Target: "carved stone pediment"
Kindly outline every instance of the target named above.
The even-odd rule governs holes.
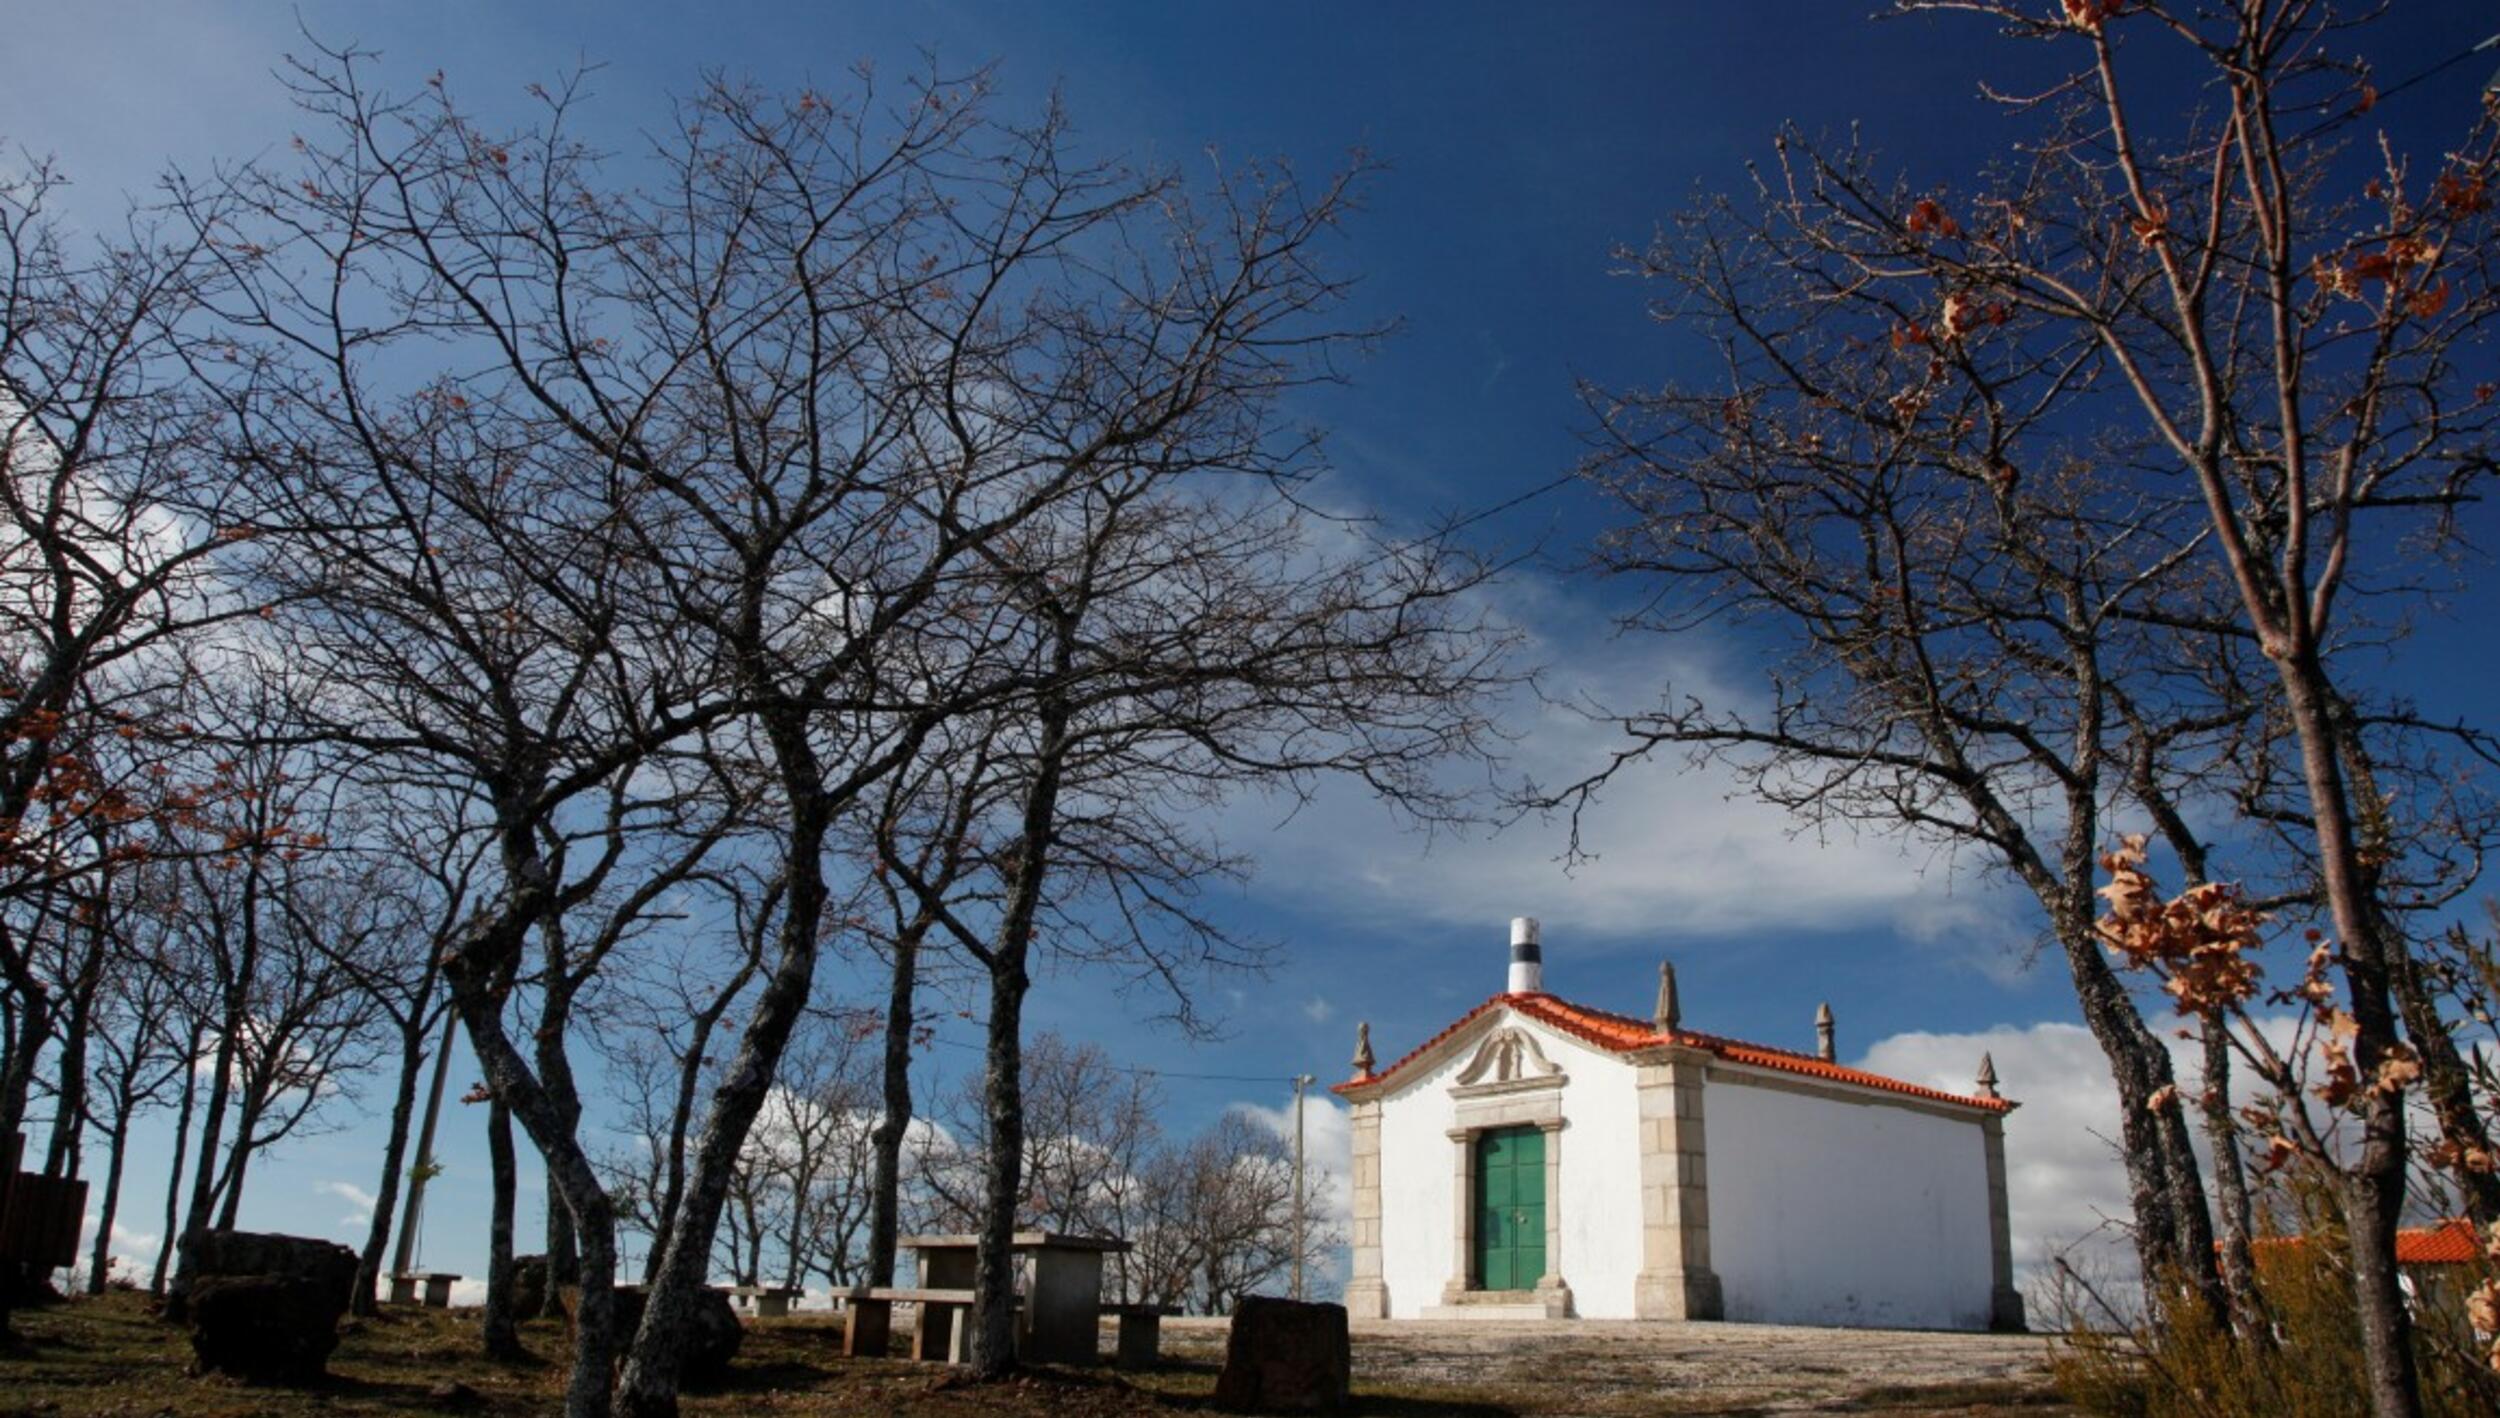
[[[1568,1082],[1567,1075],[1543,1054],[1535,1036],[1524,1030],[1509,1026],[1489,1033],[1457,1075],[1450,1092],[1459,1098],[1542,1088],[1558,1088]]]

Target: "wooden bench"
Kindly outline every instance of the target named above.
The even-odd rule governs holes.
[[[734,1301],[751,1302],[758,1318],[784,1318],[796,1302],[803,1299],[804,1291],[799,1288],[767,1286],[738,1286],[728,1290]]]
[[[1183,1312],[1180,1307],[1148,1304],[1118,1304],[1104,1307],[1117,1317],[1116,1366],[1125,1369],[1151,1368],[1159,1362],[1160,1320],[1167,1315],[1177,1316]]]

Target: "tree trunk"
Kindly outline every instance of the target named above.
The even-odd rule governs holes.
[[[164,1215],[163,1236],[149,1287],[152,1295],[162,1296],[166,1293],[169,1267],[175,1255],[180,1234],[177,1224],[187,1147],[196,1097],[197,1059],[202,1031],[196,1023],[189,1030],[183,1061],[183,1085],[174,1135],[175,1149],[168,1177]]]
[[[509,1361],[527,1357],[517,1334],[518,1317],[514,1300],[514,1238],[517,1185],[517,1168],[509,1108],[499,1100],[490,1100],[487,1128],[491,1178],[491,1193],[487,1290],[482,1324],[484,1353],[490,1360]]]
[[[2218,1010],[2207,1010],[2202,1017],[2201,1034],[2203,1085],[2200,1111],[2214,1159],[2217,1201],[2221,1219],[2220,1269],[2234,1330],[2244,1342],[2264,1342],[2271,1338],[2258,1295],[2251,1239],[2252,1211],[2230,1098],[2231,1065],[2227,1022]]]
[[[111,1255],[111,1237],[117,1216],[119,1193],[123,1177],[131,1103],[125,1098],[108,1133],[108,1155],[107,1170],[102,1186],[96,1236],[91,1258],[87,1290],[90,1295],[101,1295],[105,1291]]]
[[[555,1110],[556,1120],[569,1137],[578,1129],[583,1107],[566,1043],[576,986],[560,948],[550,950],[539,1024],[533,1042],[539,1080]],[[549,1281],[547,1292],[551,1306],[560,1287],[579,1284],[581,1272],[570,1210],[551,1171],[547,1181],[545,1236]]]
[[[2423,1067],[2423,1089],[2445,1142],[2461,1157],[2476,1151],[2494,1156],[2493,1142],[2473,1097],[2471,1076],[2421,974],[2420,964],[2404,941],[2391,934],[2390,942],[2398,951],[2393,970],[2397,998],[2408,1034]],[[2500,1220],[2500,1172],[2479,1171],[2467,1166],[2451,1166],[2442,1171],[2459,1185],[2465,1210],[2479,1229]]]
[[[220,1028],[218,1046],[214,1054],[208,1094],[202,1109],[201,1133],[191,1193],[181,1228],[172,1239],[177,1246],[177,1259],[169,1293],[178,1307],[187,1291],[194,1266],[186,1240],[191,1233],[208,1228],[215,1199],[216,1163],[230,1087],[233,1053],[231,1028]],[[227,1018],[230,1023],[238,1011],[229,1008]]]
[[[1014,1368],[1013,1238],[1022,1183],[1024,1133],[1021,1091],[1021,1006],[1029,984],[1018,948],[1011,964],[1002,945],[1000,962],[993,965],[984,1083],[985,1116],[989,1134],[984,1166],[983,1204],[975,1276],[975,1302],[969,1317],[967,1358],[975,1378],[998,1379]]]
[[[403,1055],[388,1128],[375,1203],[351,1299],[351,1314],[369,1316],[378,1312],[378,1289],[384,1255],[388,1245],[415,1104],[415,1095],[425,1060],[425,1031],[421,1008],[401,1025]]]
[[[558,1113],[503,1026],[502,1011],[530,924],[548,902],[547,872],[526,829],[504,829],[504,855],[513,897],[504,911],[482,924],[446,958],[445,977],[490,1091],[528,1133],[573,1214],[581,1247],[582,1267],[576,1316],[576,1345],[564,1410],[568,1418],[605,1418],[609,1411],[613,1363],[614,1212],[612,1203],[579,1139],[559,1121]]]
[[[2333,716],[2330,684],[2313,644],[2302,639],[2280,654],[2270,645],[2299,744],[2321,875],[2337,937],[2354,1025],[2353,1058],[2366,1087],[2398,1039],[2391,997],[2391,949],[2380,933],[2367,892],[2368,871],[2358,850]],[[2415,1418],[2421,1411],[2419,1383],[2410,1344],[2411,1325],[2393,1255],[2405,1187],[2407,1145],[2402,1093],[2371,1089],[2362,1108],[2362,1145],[2342,1184],[2370,1402],[2378,1418]]]
[[[873,1173],[866,1283],[877,1287],[893,1286],[899,1230],[900,1159],[914,1107],[910,1078],[919,935],[908,930],[896,937],[883,1044],[881,1113],[872,1133]]]
[[[254,1149],[251,1144],[251,1136],[261,1114],[259,1107],[249,1106],[247,1097],[247,1105],[237,1110],[235,1138],[229,1148],[227,1163],[219,1183],[218,1227],[233,1230],[238,1224],[239,1206]]]
[[[15,982],[18,1007],[13,1017],[14,1027],[4,1066],[0,1066],[0,1137],[23,1130],[39,1056],[50,1034],[49,1001],[41,986],[31,981]]]
[[[2119,1097],[2121,1150],[2135,1222],[2133,1240],[2148,1301],[2158,1301],[2164,1285],[2195,1274],[2199,1260],[2182,1246],[2178,1202],[2184,1188],[2175,1174],[2178,1147],[2150,1106],[2152,1098],[2174,1082],[2168,1051],[2150,1029],[2101,954],[2097,939],[2069,935],[2063,942],[2084,1019],[2109,1064]],[[2203,1260],[2204,1272],[2211,1273],[2211,1259]],[[2195,1204],[2202,1211],[2201,1193]]]
[[[70,1006],[62,1018],[63,1045],[56,1077],[56,1104],[42,1170],[46,1176],[77,1177],[79,1142],[86,1110],[87,1066],[87,1043],[94,986],[83,982],[72,994]]]
[[[1072,710],[1056,696],[1044,701],[1039,715],[1034,780],[1024,800],[1009,894],[986,962],[992,982],[984,1083],[989,1142],[967,1357],[974,1376],[985,1381],[1003,1376],[1015,1367],[1012,1238],[1018,1218],[1025,1136],[1021,1090],[1021,1006],[1031,983],[1026,966],[1050,858]],[[1056,626],[1053,671],[1066,676],[1074,653],[1074,624],[1063,618]]]

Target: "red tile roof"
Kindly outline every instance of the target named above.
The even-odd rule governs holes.
[[[1946,1092],[1822,1060],[1818,1057],[1688,1030],[1659,1032],[1647,1021],[1569,1002],[1547,993],[1494,995],[1381,1071],[1336,1085],[1336,1092],[1382,1083],[1494,1009],[1506,1007],[1609,1052],[1620,1054],[1670,1044],[1699,1049],[1735,1064],[1797,1074],[1989,1112],[2007,1113],[2016,1105],[2009,1101]]]
[[[2462,1264],[2480,1260],[2484,1253],[2482,1242],[2470,1220],[2460,1217],[2447,1219],[2433,1226],[2400,1229],[2397,1236],[2397,1261],[2404,1264]]]
[[[2431,1226],[2400,1228],[2396,1240],[2396,1259],[2401,1264],[2413,1265],[2468,1264],[2483,1260],[2485,1253],[2482,1239],[2470,1219],[2458,1217],[2443,1220]],[[2306,1236],[2254,1237],[2252,1246],[2259,1249],[2302,1245]]]

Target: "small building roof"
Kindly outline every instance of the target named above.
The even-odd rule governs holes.
[[[2427,1226],[2399,1228],[2396,1239],[2396,1260],[2401,1265],[2444,1265],[2471,1264],[2486,1257],[2482,1236],[2467,1217],[2451,1217]],[[2255,1237],[2250,1244],[2257,1250],[2304,1245],[2306,1236]]]
[[[1659,1030],[1651,1022],[1567,1001],[1546,993],[1506,993],[1491,997],[1378,1073],[1361,1076],[1335,1086],[1338,1093],[1377,1088],[1491,1012],[1505,1007],[1607,1052],[1619,1055],[1669,1045],[1701,1050],[1733,1064],[1790,1073],[1992,1113],[2009,1113],[2017,1104],[2005,1099],[1951,1093],[1826,1061],[1815,1056],[1685,1029]]]

